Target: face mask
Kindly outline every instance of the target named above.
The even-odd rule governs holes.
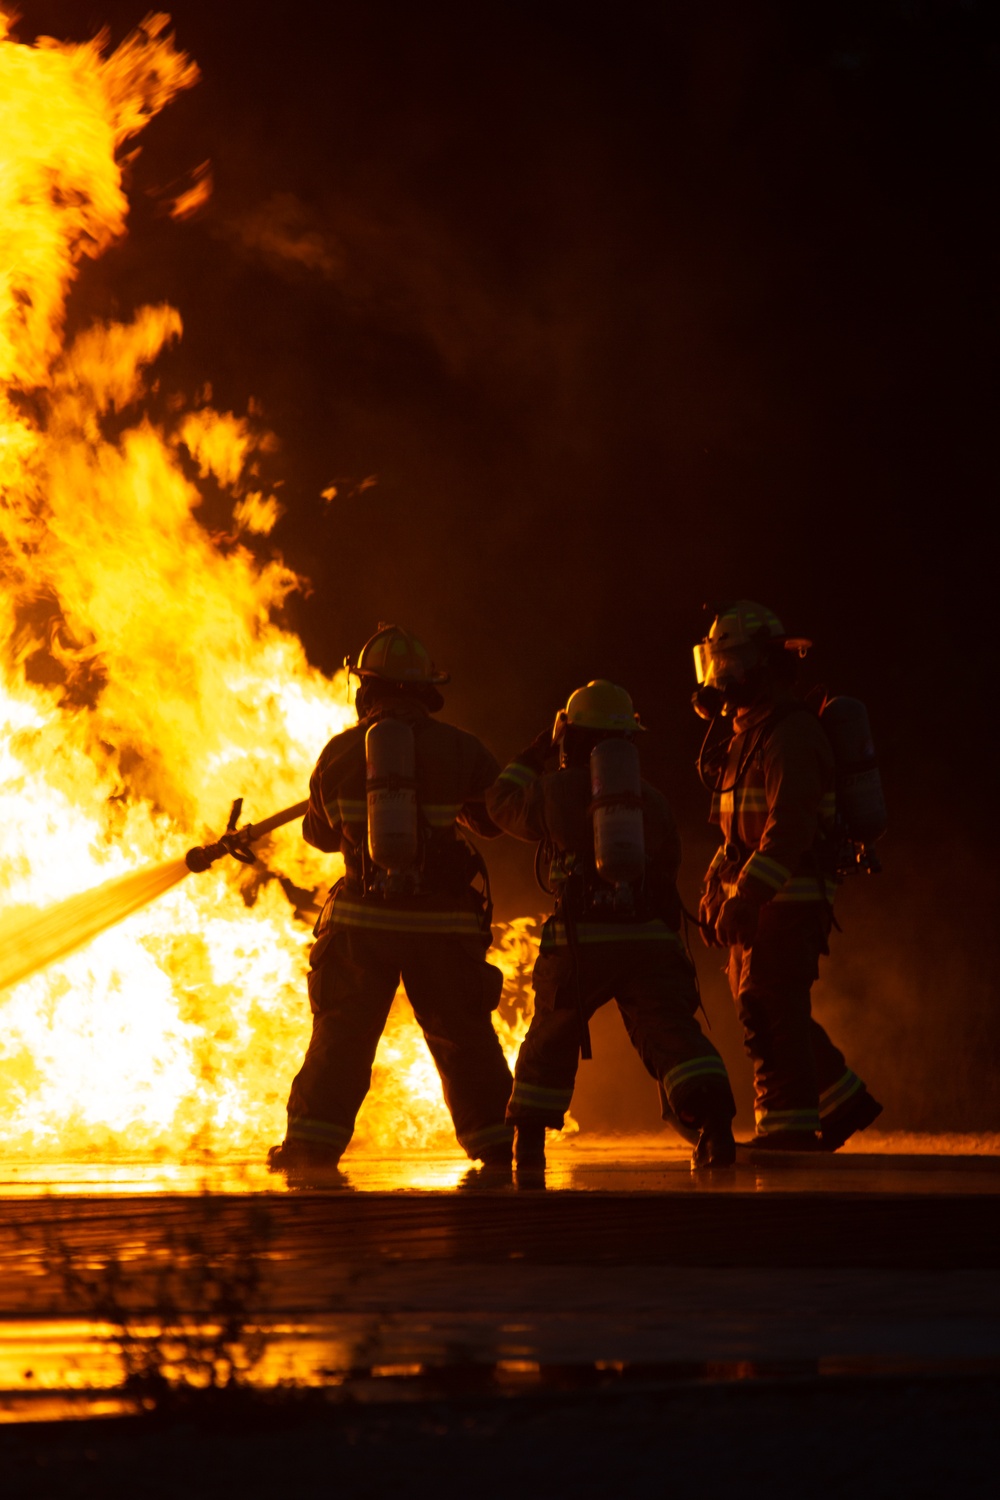
[[[716,686],[708,684],[702,684],[691,697],[692,705],[699,717],[708,720],[713,719],[724,712],[726,699],[724,693]]]
[[[698,688],[692,697],[692,703],[696,713],[702,718],[712,719],[750,701],[747,696],[747,674],[743,660],[736,653],[713,653],[705,640],[694,646],[694,662]]]

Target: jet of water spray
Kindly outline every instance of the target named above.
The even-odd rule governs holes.
[[[170,890],[194,870],[203,870],[225,853],[245,860],[251,845],[271,831],[303,815],[308,804],[303,801],[254,825],[228,831],[218,843],[189,851],[186,857],[149,865],[38,911],[10,915],[0,927],[0,993],[46,967],[70,955],[104,932]]]

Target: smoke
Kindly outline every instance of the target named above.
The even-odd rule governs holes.
[[[224,224],[224,229],[249,254],[260,257],[271,269],[280,272],[294,267],[330,279],[341,277],[344,271],[344,257],[329,231],[318,226],[313,211],[293,193],[279,191],[248,212],[237,215]]]
[[[953,834],[923,844],[904,834],[897,844],[886,843],[884,875],[854,882],[838,904],[843,933],[833,935],[833,953],[817,993],[816,1013],[885,1107],[886,1128],[983,1131],[997,1129],[996,1102],[1000,1088],[1000,1039],[997,1031],[992,881],[978,851]]]

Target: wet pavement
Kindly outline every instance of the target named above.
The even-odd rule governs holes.
[[[221,1351],[251,1387],[322,1390],[332,1400],[403,1401],[478,1391],[499,1398],[546,1390],[668,1383],[838,1379],[912,1374],[995,1375],[1000,1367],[1000,1157],[952,1139],[950,1155],[909,1137],[905,1153],[886,1137],[834,1158],[756,1160],[747,1152],[733,1171],[692,1175],[684,1150],[655,1141],[564,1142],[551,1152],[544,1190],[481,1177],[460,1157],[347,1158],[334,1181],[296,1190],[253,1163],[7,1164],[0,1175],[0,1421],[134,1409],[137,1397],[122,1395],[122,1378],[139,1367],[198,1384]]]
[[[760,1152],[741,1147],[735,1172],[691,1173],[690,1150],[672,1136],[548,1139],[544,1188],[551,1192],[674,1193],[704,1194],[731,1193],[1000,1193],[1000,1136],[876,1135],[869,1131],[859,1144],[852,1143],[834,1155]],[[122,1194],[281,1193],[290,1190],[282,1175],[268,1172],[261,1156],[255,1160],[211,1156],[182,1163],[119,1159],[113,1162],[7,1161],[0,1164],[0,1200],[50,1195],[113,1196]],[[473,1188],[481,1177],[457,1148],[451,1153],[419,1153],[389,1157],[347,1152],[336,1175],[324,1181],[321,1190],[390,1193],[439,1193]]]

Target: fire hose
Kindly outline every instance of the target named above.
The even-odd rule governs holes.
[[[241,829],[236,827],[242,809],[243,799],[238,797],[233,803],[225,832],[217,842],[204,846],[195,846],[186,853],[185,862],[189,870],[196,873],[204,872],[219,858],[229,855],[241,863],[252,864],[255,860],[251,845],[275,829],[303,816],[308,808],[308,801],[304,801],[270,816],[259,823],[247,825]]]

